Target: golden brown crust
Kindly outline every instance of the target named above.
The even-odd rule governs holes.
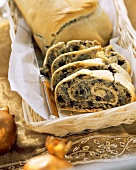
[[[98,7],[97,3],[98,4],[97,0],[86,0],[82,1],[82,0],[71,1],[73,0],[53,1],[55,0],[47,1],[43,0],[39,1],[35,0],[29,1],[25,0],[15,0],[15,2],[23,15],[28,25],[32,31],[35,39],[37,43],[41,49],[44,54],[48,47],[60,41],[62,41],[66,42],[70,40],[77,39],[88,39],[92,40],[96,39],[102,43],[102,45],[106,44],[110,38],[110,35],[112,31],[112,26],[110,21],[107,15],[103,12],[102,8]],[[105,24],[102,23],[104,22]]]

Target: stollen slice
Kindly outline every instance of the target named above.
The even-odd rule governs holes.
[[[77,61],[81,61],[89,59],[99,58],[103,58],[105,56],[103,55],[104,56],[100,55],[102,56],[97,56],[97,52],[101,50],[101,48],[97,46],[93,47],[92,47],[78,51],[69,52],[62,54],[54,60],[51,66],[51,72],[52,74],[59,68],[67,64]]]
[[[93,112],[112,108],[120,106],[125,105],[135,100],[135,89],[131,82],[126,79],[122,74],[118,73],[113,74],[113,73],[108,70],[97,70],[91,71],[87,69],[83,69],[65,78],[57,84],[56,88],[55,89],[55,99],[57,107],[60,110],[64,110],[80,112]]]
[[[44,67],[46,71],[47,69],[50,75],[51,70],[50,69],[53,62],[56,58],[62,54],[69,52],[76,51],[77,51],[88,48],[97,46],[101,47],[101,45],[98,41],[94,40],[95,41],[85,40],[74,40],[70,41],[66,42],[68,43],[62,42],[60,42],[52,46],[48,49],[43,63],[43,67]]]
[[[110,64],[110,61],[105,57],[103,58],[89,59],[87,60],[79,61],[67,64],[61,67],[54,72],[52,76],[51,81],[52,90],[54,91],[55,88],[58,83],[65,78],[70,75],[82,69],[97,70],[110,70],[113,74],[118,73],[123,74],[121,75],[125,76],[128,81],[132,82],[132,80],[129,74],[119,65],[115,63]]]
[[[80,61],[73,62],[65,65],[61,67],[54,72],[52,76],[51,81],[52,90],[54,91],[55,88],[58,83],[65,78],[70,75],[82,69],[97,70],[107,70],[108,68],[109,63],[110,63],[108,59],[106,57],[104,58],[99,58],[91,59]]]

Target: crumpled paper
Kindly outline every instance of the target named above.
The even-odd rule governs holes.
[[[41,87],[39,77],[40,73],[38,64],[33,46],[32,41],[32,37],[31,32],[28,27],[24,20],[22,19],[19,23],[15,41],[13,42],[12,49],[9,66],[9,80],[11,87],[11,89],[17,91],[20,95],[31,108],[37,113],[44,118],[47,119],[48,114],[47,113],[44,104],[44,99],[41,92]],[[127,50],[120,47],[117,43],[118,40],[120,35],[119,34],[116,29],[116,14],[113,2],[112,0],[99,0],[100,4],[105,11],[109,16],[110,20],[112,21],[113,27],[113,33],[112,38],[110,42],[114,49],[127,59],[130,63],[133,71],[133,80],[135,80],[136,75],[135,61],[136,59]],[[135,86],[136,88],[136,82],[134,81],[133,81]]]

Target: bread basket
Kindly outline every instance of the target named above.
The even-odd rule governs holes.
[[[55,119],[45,120],[37,113],[35,113],[33,109],[23,100],[22,103],[24,118],[27,127],[35,131],[42,133],[46,133],[53,134],[57,136],[64,136],[68,134],[79,133],[86,130],[93,131],[100,129],[107,128],[105,127],[117,126],[121,124],[132,124],[136,119],[136,102],[131,103],[123,106],[107,110],[92,113],[88,113],[77,115],[64,117]],[[120,35],[120,40],[119,38],[118,44],[122,47],[128,49],[130,53],[131,53],[134,57],[136,53],[135,49],[136,45],[135,44],[136,34],[134,29],[133,28],[127,15],[127,11],[123,0],[117,1],[119,0],[113,0],[114,3],[117,16],[116,24],[116,28],[118,31]],[[12,30],[16,28],[15,26],[17,21],[18,21],[19,15],[15,6],[14,5],[13,1],[8,1],[11,2],[6,4],[6,8],[7,10],[12,8],[12,10],[17,15],[13,17],[11,14],[11,10],[9,13],[10,17],[9,17],[11,24],[11,28]],[[15,33],[12,33],[12,39],[14,42]]]

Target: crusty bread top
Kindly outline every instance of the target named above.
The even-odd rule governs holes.
[[[103,46],[108,43],[111,36],[112,30],[112,24],[108,16],[101,7],[97,0],[41,0],[15,0],[15,2],[21,12],[33,34],[35,40],[42,51],[44,55],[45,55],[48,48],[53,45],[61,41],[67,42],[71,40],[77,39],[82,40],[96,40],[100,42]]]
[[[97,0],[74,0],[60,0],[62,1],[56,0],[49,0],[51,1],[45,0],[14,0],[18,7],[22,13],[24,17],[27,21],[28,25],[35,31],[37,28],[41,30],[41,32],[44,27],[44,23],[49,23],[51,22],[55,24],[53,25],[52,26],[52,30],[50,30],[51,28],[49,27],[49,31],[52,31],[53,33],[60,28],[63,23],[66,23],[73,19],[78,17],[79,16],[83,16],[89,14],[95,10],[97,6]],[[33,20],[35,19],[35,21],[33,24]],[[41,20],[43,24],[42,26],[41,24]],[[53,13],[50,12],[53,11]],[[48,25],[46,25],[47,26],[48,28]]]
[[[51,1],[45,0],[15,0],[15,2],[19,9],[23,15],[28,25],[32,31],[34,33],[38,35],[45,35],[43,42],[45,40],[47,45],[50,45],[51,39],[51,34],[52,36],[52,41],[54,38],[54,33],[55,33],[66,23],[80,16],[85,16],[89,14],[95,10],[97,6],[97,0],[50,0]],[[46,31],[46,36],[45,34]]]

